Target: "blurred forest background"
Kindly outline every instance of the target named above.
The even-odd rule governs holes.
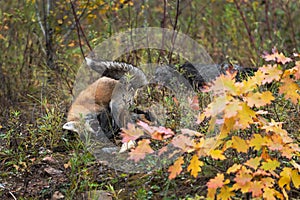
[[[93,181],[96,175],[91,172],[91,162],[92,158],[69,140],[61,128],[65,120],[66,111],[72,101],[72,86],[78,69],[83,61],[82,49],[86,56],[90,49],[116,33],[139,27],[162,27],[176,30],[188,35],[204,47],[216,63],[225,62],[228,58],[233,62],[245,67],[259,67],[262,63],[262,56],[264,52],[270,52],[274,48],[289,55],[300,50],[300,1],[296,0],[174,0],[143,0],[139,1],[125,0],[114,1],[106,0],[75,0],[71,1],[55,0],[41,0],[7,1],[1,0],[0,5],[0,46],[1,50],[0,59],[0,133],[0,172],[0,195],[8,199],[12,197],[7,193],[12,190],[18,198],[49,199],[58,188],[64,188],[64,195],[70,199],[75,199],[76,193],[93,188],[105,188],[117,197],[125,186],[128,194],[128,189],[136,184],[124,174],[119,175],[106,171],[101,183]],[[147,192],[168,194],[172,188],[181,187],[162,179],[164,171],[151,178],[141,179],[139,185],[152,181],[152,185],[147,190],[134,190],[130,195],[153,196]],[[36,160],[41,160],[42,155],[46,155],[47,150],[59,154],[55,156],[63,169],[69,171],[67,176],[61,176],[57,179],[51,179],[38,169],[49,161],[41,162],[37,167]],[[142,52],[136,51],[123,56],[121,60],[138,66],[142,61]],[[167,53],[152,49],[151,56],[156,59],[167,57]],[[185,192],[193,195],[195,191],[190,190]],[[184,63],[180,59],[173,64]]]

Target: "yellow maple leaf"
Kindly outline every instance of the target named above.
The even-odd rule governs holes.
[[[237,123],[235,124],[235,128],[239,128],[244,129],[249,127],[249,125],[253,123],[253,119],[256,118],[256,112],[251,109],[246,103],[241,103],[242,107],[242,109],[238,111],[237,117],[238,119]]]
[[[280,166],[280,162],[276,160],[267,159],[267,161],[262,163],[262,169],[272,171],[276,169],[276,168]]]
[[[248,150],[249,146],[245,140],[237,136],[233,136],[232,139],[232,148],[235,148],[238,152],[242,152],[246,153]]]
[[[274,100],[274,98],[271,92],[270,91],[266,91],[261,93],[259,92],[252,93],[254,92],[252,92],[247,94],[244,98],[244,99],[247,103],[248,106],[252,107],[254,106],[258,108],[262,106],[264,106],[271,103],[272,100]]]
[[[235,196],[235,193],[233,193],[231,188],[227,186],[225,186],[221,188],[220,192],[217,197],[218,197],[217,199],[227,200],[232,199],[231,197]]]
[[[291,174],[292,180],[293,183],[296,188],[299,189],[300,183],[300,175],[297,170],[294,169]]]
[[[277,191],[275,189],[266,187],[266,188],[263,189],[264,191],[263,195],[264,199],[269,200],[276,200],[276,196],[275,198]]]
[[[228,169],[226,173],[230,174],[231,173],[235,173],[239,170],[241,169],[242,165],[240,164],[235,164],[229,168]]]
[[[254,169],[255,171],[257,169],[260,164],[261,158],[259,157],[254,157],[256,158],[252,158],[248,160],[245,164],[245,165],[250,167]]]
[[[283,74],[282,70],[278,69],[278,65],[274,64],[276,65],[264,65],[264,66],[259,68],[259,71],[263,72],[263,79],[262,83],[264,84],[267,83],[271,83],[273,81],[279,81],[281,77],[282,72]]]
[[[278,182],[279,187],[282,188],[285,186],[286,186],[286,189],[289,190],[290,190],[290,186],[292,171],[292,169],[288,167],[284,167],[281,173],[280,174],[280,178]]]
[[[283,83],[279,88],[279,94],[284,94],[286,98],[290,99],[293,102],[291,103],[297,104],[300,98],[300,96],[298,92],[300,91],[300,89],[299,85],[294,82],[293,80],[288,77],[287,77],[282,80],[282,84]]]
[[[254,134],[252,139],[250,140],[249,144],[252,148],[253,146],[255,151],[256,149],[257,151],[261,149],[263,145],[264,146],[267,145],[267,141],[268,141],[266,137],[263,137],[259,134]]]
[[[224,117],[227,118],[235,117],[237,115],[238,111],[242,109],[242,107],[240,101],[239,101],[235,99],[231,101],[227,104],[226,105],[224,111]]]
[[[209,153],[212,158],[214,159],[218,159],[223,160],[227,158],[223,155],[223,151],[221,150],[211,150]]]
[[[195,177],[195,179],[198,175],[198,172],[201,172],[201,166],[202,166],[205,164],[201,161],[199,161],[198,156],[195,154],[194,154],[187,169],[189,172],[190,170],[191,175]]]

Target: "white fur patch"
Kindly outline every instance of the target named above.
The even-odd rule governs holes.
[[[122,153],[135,147],[136,144],[135,141],[130,140],[129,142],[125,143],[123,143],[119,152],[120,153]]]
[[[76,122],[75,121],[71,121],[69,122],[68,122],[63,125],[63,129],[72,131],[77,132],[78,132],[77,128],[76,127]]]

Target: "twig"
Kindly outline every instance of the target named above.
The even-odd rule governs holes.
[[[78,19],[76,13],[75,8],[73,4],[72,0],[70,0],[70,2],[71,6],[75,21],[77,33],[78,37],[79,45],[81,52],[82,56],[83,56],[84,59],[85,57],[85,55],[82,47],[81,40],[80,31]]]
[[[234,0],[234,2],[239,13],[241,17],[245,27],[248,34],[248,36],[251,46],[255,49],[256,49],[255,46],[254,38],[253,37],[250,29],[244,14],[242,11],[240,6],[237,0]]]
[[[67,38],[72,32],[74,29],[76,25],[76,22],[74,22],[71,26],[67,32],[68,33],[66,33],[62,36],[63,40],[62,43],[64,43]],[[78,20],[80,21],[80,20],[83,16],[87,9],[89,1],[88,0],[85,6],[81,12],[80,16],[78,16]]]
[[[177,36],[177,34],[175,34],[176,29],[177,29],[178,20],[180,13],[181,15],[181,10],[179,10],[180,6],[180,0],[177,0],[176,6],[176,10],[175,21],[173,26],[172,41],[172,49],[170,51],[168,56],[169,64],[171,64],[173,51],[174,50],[174,46]]]
[[[46,36],[46,35],[44,27],[41,21],[41,18],[39,13],[37,1],[35,1],[36,16],[37,16],[38,23],[44,36],[45,38]]]
[[[164,28],[165,28],[166,24],[166,20],[167,0],[162,1],[164,2],[164,6],[163,17],[161,23],[161,27]],[[164,42],[165,38],[165,32],[163,29],[162,40],[162,44],[160,52],[158,58],[157,63],[160,63],[160,59],[163,53],[164,46],[165,44],[164,45],[165,41]]]

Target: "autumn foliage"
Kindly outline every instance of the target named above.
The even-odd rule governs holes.
[[[261,67],[251,76],[241,82],[236,82],[235,78],[236,74],[228,74],[218,77],[205,92],[210,92],[214,93],[214,98],[204,111],[197,116],[197,124],[205,120],[209,121],[207,132],[217,131],[216,137],[207,137],[202,133],[182,128],[180,132],[175,134],[172,130],[162,127],[153,127],[143,122],[139,122],[137,127],[129,125],[128,129],[123,129],[123,142],[139,139],[142,135],[145,138],[138,142],[138,146],[129,153],[131,159],[138,161],[155,151],[150,145],[152,141],[164,141],[168,140],[167,145],[157,150],[161,155],[172,144],[181,154],[169,168],[169,179],[173,179],[183,172],[184,168],[195,178],[199,176],[202,168],[205,164],[204,158],[223,162],[228,164],[227,169],[218,173],[206,183],[208,199],[229,199],[246,195],[270,200],[288,198],[288,194],[291,188],[299,189],[300,183],[299,146],[293,139],[291,135],[284,127],[284,122],[276,121],[268,111],[268,107],[278,98],[282,98],[296,106],[299,102],[300,97],[299,93],[300,89],[297,82],[300,78],[300,64],[297,54],[291,59],[276,51],[262,57],[269,63]],[[294,131],[299,135],[299,130]]]

